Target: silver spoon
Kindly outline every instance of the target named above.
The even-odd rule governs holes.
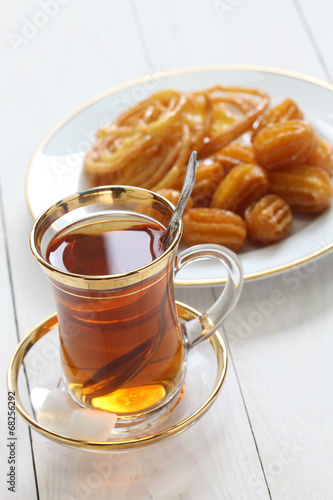
[[[173,214],[164,237],[163,241],[163,245],[166,250],[173,240],[174,236],[178,229],[179,223],[183,213],[186,204],[192,192],[195,182],[196,173],[197,165],[197,152],[193,151],[191,155],[188,163],[186,172],[181,192]]]

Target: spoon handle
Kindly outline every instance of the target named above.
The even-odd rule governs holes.
[[[195,183],[197,164],[197,152],[193,151],[191,155],[188,163],[184,180],[181,192],[173,214],[164,237],[164,248],[168,248],[172,241],[175,230],[178,228],[179,222],[181,218],[186,204],[192,192]]]

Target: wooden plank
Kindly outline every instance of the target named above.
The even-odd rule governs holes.
[[[333,254],[283,275],[260,282],[246,283],[239,305],[226,324],[229,345],[253,430],[271,493],[273,498],[330,498],[333,490],[333,483],[330,465],[333,461],[333,438],[332,428],[333,414],[332,367],[329,354],[333,348],[332,328],[333,318],[331,299],[333,292]]]
[[[37,3],[33,0],[29,0],[14,7],[9,4],[3,5],[1,20],[4,34],[3,61],[8,69],[3,76],[3,88],[8,90],[8,97],[5,109],[11,115],[9,111],[13,103],[11,96],[15,96],[15,104],[22,114],[20,122],[25,130],[33,119],[33,136],[26,138],[32,140],[32,151],[50,127],[51,127],[77,106],[99,93],[121,83],[158,70],[150,66],[145,54],[141,49],[140,38],[128,2],[100,0],[97,7],[90,2],[81,2],[79,8],[74,2],[53,0],[56,12],[52,15],[47,13],[41,5],[48,4],[47,0]],[[15,80],[9,76],[13,71],[16,75]]]
[[[6,374],[9,360],[17,344],[17,336],[10,278],[8,270],[7,262],[6,240],[2,217],[1,203],[0,205],[0,265],[1,287],[0,316],[1,345],[0,360],[0,377],[2,381],[0,396],[0,405],[1,409],[0,424],[2,439],[2,451],[0,459],[1,476],[0,483],[0,489],[2,498],[6,499],[23,497],[29,500],[35,499],[37,494],[36,489],[34,468],[30,435],[28,428],[20,419],[17,412],[15,412],[15,430],[8,428],[8,412],[12,411],[8,406],[8,394],[4,382],[6,379]],[[13,415],[10,413],[10,424],[13,424]],[[9,435],[10,430],[15,433],[13,437]],[[6,475],[15,472],[13,478]],[[11,487],[14,487],[14,492],[7,489]],[[8,483],[11,479],[14,483]],[[15,467],[11,470],[10,467]]]
[[[333,45],[333,39],[331,35],[333,12],[333,3],[329,0],[321,0],[313,3],[311,0],[294,0],[297,8],[306,30],[323,68],[325,74],[325,78],[331,83],[333,83],[333,63],[332,59]]]
[[[212,0],[208,2],[199,2],[170,0],[167,5],[159,1],[140,0],[132,3],[140,22],[142,35],[153,65],[158,65],[161,70],[185,66],[193,66],[215,64],[243,64],[262,65],[287,69],[304,73],[320,78],[327,78],[297,10],[291,0],[284,0],[277,2],[265,2],[261,0],[244,1],[220,0]]]

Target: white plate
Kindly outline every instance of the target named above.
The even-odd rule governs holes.
[[[261,88],[271,95],[271,104],[277,104],[287,97],[293,98],[305,114],[307,118],[321,136],[333,142],[333,86],[302,75],[266,68],[231,66],[233,67],[209,67],[177,70],[148,76],[114,89],[87,102],[68,116],[47,135],[39,146],[31,161],[28,172],[26,186],[26,196],[31,213],[35,217],[53,203],[74,192],[86,187],[82,179],[82,161],[85,151],[95,139],[95,131],[100,127],[109,123],[124,110],[158,90],[166,88],[174,88],[184,91],[204,88],[217,84]],[[296,216],[291,234],[283,241],[267,247],[248,245],[239,253],[243,266],[246,280],[264,277],[289,269],[321,255],[333,247],[333,207],[319,216]],[[201,261],[184,268],[177,277],[176,285],[212,285],[224,282],[225,274],[218,264],[211,261]]]

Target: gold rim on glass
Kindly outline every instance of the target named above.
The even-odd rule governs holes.
[[[168,210],[167,219],[171,219],[174,207],[168,200],[149,190],[132,186],[102,186],[75,193],[57,202],[44,211],[35,221],[30,234],[30,248],[33,254],[48,276],[52,278],[57,277],[57,281],[69,286],[87,290],[104,290],[106,284],[112,279],[112,291],[119,287],[129,286],[137,282],[137,278],[140,274],[146,279],[164,270],[166,266],[165,262],[176,250],[182,235],[182,220],[178,225],[176,232],[170,244],[162,254],[151,262],[134,270],[120,274],[95,276],[78,274],[56,268],[43,256],[40,248],[43,237],[49,228],[61,217],[81,208],[89,206],[106,206],[106,214],[112,213],[114,209],[114,198],[138,204],[142,202],[142,208],[151,208],[148,202],[153,206],[153,202]],[[120,207],[114,212],[123,212]],[[147,207],[143,207],[144,202],[147,202]],[[52,280],[52,285],[58,288]],[[104,295],[104,299],[110,298]],[[158,210],[156,205],[154,210]],[[140,286],[140,291],[144,290]],[[71,295],[76,295],[67,291]],[[112,298],[116,298],[113,293]]]
[[[34,218],[34,215],[28,191],[29,177],[32,165],[36,157],[43,149],[51,139],[55,133],[59,131],[69,120],[89,106],[111,95],[139,84],[176,75],[199,72],[212,71],[238,71],[259,72],[280,75],[298,79],[329,90],[333,92],[333,85],[311,76],[289,70],[285,70],[280,68],[250,65],[234,64],[236,65],[218,65],[198,66],[182,68],[153,73],[130,81],[114,87],[107,91],[100,93],[77,107],[54,126],[44,137],[36,149],[29,163],[26,179],[26,198],[29,210]],[[273,267],[269,269],[245,274],[243,279],[246,281],[271,276],[290,269],[305,263],[324,254],[333,248],[333,241],[304,256],[287,263]],[[179,278],[175,280],[175,285],[182,286],[206,285],[211,286],[218,285],[226,282],[226,278],[218,278],[202,279],[195,281],[180,280]]]
[[[29,350],[43,337],[57,326],[57,315],[53,314],[41,322],[26,335],[18,345],[11,358],[8,369],[7,376],[8,391],[15,393],[16,408],[25,421],[34,429],[46,437],[62,445],[88,451],[121,451],[145,446],[156,443],[170,437],[178,435],[197,422],[199,418],[203,416],[215,401],[223,385],[227,370],[228,359],[226,347],[221,335],[217,330],[208,341],[212,344],[217,362],[217,372],[214,385],[208,398],[200,407],[187,417],[173,425],[154,433],[153,426],[147,429],[147,435],[142,437],[130,438],[114,441],[90,441],[74,439],[51,431],[39,424],[23,405],[18,388],[18,380],[20,369]],[[198,311],[180,302],[176,302],[178,314],[181,319],[188,321],[200,315]]]

